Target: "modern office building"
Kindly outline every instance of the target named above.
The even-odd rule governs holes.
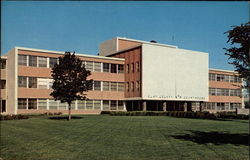
[[[242,81],[236,72],[212,69],[209,70],[208,63],[208,53],[182,49],[175,46],[174,46],[119,37],[100,43],[99,56],[80,54],[76,54],[83,62],[86,68],[92,72],[89,78],[94,80],[93,86],[93,90],[87,92],[87,100],[73,102],[72,114],[91,113],[99,113],[103,110],[126,111],[137,110],[153,110],[170,111],[174,110],[191,111],[207,110],[211,112],[224,111],[233,111],[237,108],[242,108],[241,87]],[[58,63],[57,58],[65,53],[63,52],[35,49],[19,47],[15,47],[3,57],[1,57],[1,112],[9,114],[30,113],[55,112],[60,112],[67,113],[67,104],[56,101],[49,95],[52,91],[51,87],[53,83],[51,76],[51,69],[55,63]]]

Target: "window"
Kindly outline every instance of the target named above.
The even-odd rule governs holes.
[[[38,66],[41,67],[45,67],[46,69],[47,65],[47,58],[45,57],[38,57]]]
[[[140,85],[139,81],[137,81],[136,84],[136,90],[139,91]]]
[[[86,65],[85,66],[86,70],[88,70],[92,72],[93,70],[93,62],[91,61],[86,61]]]
[[[37,78],[37,80],[38,88],[45,89],[49,88],[48,87],[48,79],[44,78]]]
[[[225,77],[225,81],[228,82],[230,81],[230,76],[228,75],[223,76]]]
[[[218,88],[216,90],[216,94],[217,96],[221,96],[222,94],[222,90]]]
[[[111,91],[117,91],[117,82],[110,82],[111,84]]]
[[[101,72],[101,63],[97,62],[94,62],[94,71],[97,72]]]
[[[49,87],[49,89],[53,89],[52,88],[54,82],[54,79],[48,79]]]
[[[109,82],[105,82],[104,80],[103,85],[103,91],[109,91],[110,89],[110,83]]]
[[[50,68],[53,68],[56,63],[57,65],[57,58],[51,58],[50,56],[49,61]]]
[[[111,64],[111,73],[117,73],[117,65],[115,64]]]
[[[128,93],[129,91],[129,82],[126,83],[126,89]]]
[[[19,76],[18,77],[18,87],[27,88],[27,77]]]
[[[0,80],[0,89],[6,89],[6,80]]]
[[[124,110],[123,103],[123,101],[118,100],[118,110]]]
[[[110,64],[108,63],[103,63],[103,72],[111,72],[109,71],[110,69]]]
[[[101,100],[94,100],[94,110],[100,110],[101,108]]]
[[[93,85],[94,83],[94,87],[93,87],[96,92],[97,90],[100,91],[101,89],[101,82],[99,81],[94,81]]]
[[[225,103],[225,110],[229,110],[231,108],[229,106],[231,105],[229,103]]]
[[[215,74],[211,73],[209,73],[209,80],[211,81],[215,81]]]
[[[209,93],[210,95],[214,95],[215,97],[216,93],[216,89],[214,88],[209,88]]]
[[[124,73],[124,65],[120,64],[118,64],[118,73]]]
[[[134,89],[134,82],[131,82],[131,90],[133,93]]]
[[[124,91],[124,83],[122,82],[118,82],[118,91]]]
[[[130,64],[127,64],[126,67],[126,73],[129,73],[129,68],[130,70],[129,65]]]
[[[78,103],[78,109],[85,109],[85,105],[86,101],[84,100],[79,100]]]
[[[57,110],[58,105],[58,101],[56,101],[52,99],[50,99],[49,102],[49,109],[52,110]]]
[[[28,66],[27,65],[27,56],[25,55],[18,55],[18,65]]]
[[[217,110],[225,110],[225,103],[217,103]]]
[[[134,63],[132,63],[131,66],[131,73],[135,72],[134,71]]]
[[[71,106],[71,110],[75,110],[76,109],[75,104],[76,106],[76,101],[72,101]],[[68,105],[67,104],[67,106],[68,106]]]
[[[38,99],[38,109],[47,109],[47,99]]]
[[[86,110],[93,110],[93,100],[86,100]]]
[[[19,98],[18,99],[18,109],[27,109],[27,99]]]
[[[103,100],[103,110],[109,110],[109,106],[110,108],[109,104],[109,100]]]
[[[229,96],[229,89],[221,89],[222,93],[220,94],[223,96]]]
[[[37,99],[28,99],[28,109],[37,109]]]
[[[110,110],[117,110],[117,101],[113,100],[112,101],[111,99]]]
[[[37,56],[29,56],[29,66],[37,67]]]
[[[224,79],[224,75],[218,74],[217,75],[217,79],[216,77],[217,81],[224,81],[225,77]]]
[[[29,77],[29,86],[28,84],[29,88],[37,88],[37,78],[35,77]]]
[[[58,109],[61,110],[67,110],[68,109],[68,105],[65,101],[65,103],[61,103],[59,100],[59,104]]]
[[[136,71],[139,72],[140,71],[140,67],[139,62],[136,62]]]
[[[1,62],[0,66],[0,69],[6,69],[6,59],[1,59],[0,64]]]

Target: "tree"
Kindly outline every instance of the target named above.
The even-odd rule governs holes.
[[[250,94],[249,90],[250,84],[250,49],[249,51],[250,43],[250,22],[246,22],[248,23],[242,24],[239,26],[232,26],[234,27],[233,29],[226,32],[228,39],[227,43],[229,43],[234,46],[230,47],[232,48],[224,48],[226,51],[226,53],[224,54],[228,55],[230,60],[233,60],[228,64],[233,64],[235,67],[235,71],[237,71],[240,75],[241,78],[244,78],[245,82],[245,83],[244,87],[248,90],[248,94]]]
[[[65,52],[64,56],[59,57],[59,63],[55,65],[52,69],[52,76],[54,80],[54,82],[52,86],[53,91],[50,95],[54,97],[55,100],[60,100],[62,104],[63,103],[68,103],[68,120],[72,119],[71,118],[71,105],[72,101],[77,100],[83,100],[87,98],[83,92],[86,92],[92,88],[92,80],[87,80],[87,76],[91,75],[90,71],[86,70],[84,65],[82,65],[82,61],[77,57],[75,55],[75,51],[72,55],[71,52]]]

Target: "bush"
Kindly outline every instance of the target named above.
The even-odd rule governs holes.
[[[6,120],[14,120],[23,119],[27,119],[30,117],[26,115],[16,114],[18,115],[1,115],[0,118],[1,121]]]
[[[41,115],[62,115],[62,112],[46,112]]]

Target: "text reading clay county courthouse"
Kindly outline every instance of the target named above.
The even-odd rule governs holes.
[[[93,90],[86,92],[88,99],[83,101],[75,101],[72,106],[72,113],[78,114],[85,113],[99,113],[103,110],[122,111],[145,111],[149,110],[158,111],[200,111],[200,110],[212,112],[225,111],[235,111],[236,108],[243,108],[243,102],[241,84],[242,86],[242,80],[236,72],[214,69],[209,69],[209,57],[208,53],[182,49],[175,46],[118,37],[106,41],[100,44],[98,56],[80,54],[76,54],[81,59],[87,70],[91,70],[91,76],[87,77],[93,80]],[[15,47],[5,55],[1,57],[1,112],[8,114],[56,112],[67,113],[67,104],[54,101],[50,95],[53,82],[51,75],[51,69],[58,61],[58,57],[63,55],[64,52],[19,47]]]

